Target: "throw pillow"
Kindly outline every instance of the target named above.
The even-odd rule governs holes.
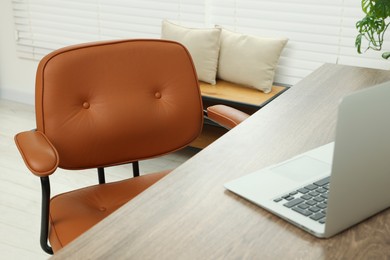
[[[198,29],[183,27],[164,20],[162,23],[162,33],[161,35],[162,39],[177,41],[185,46],[191,54],[199,80],[212,84],[216,84],[216,77],[220,44],[220,39],[221,29],[218,28]]]
[[[221,43],[217,77],[221,79],[243,85],[255,88],[268,94],[271,91],[276,68],[280,55],[288,40],[287,38],[264,38],[241,34],[222,29],[221,36]]]

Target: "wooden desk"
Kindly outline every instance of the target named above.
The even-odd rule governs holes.
[[[385,71],[326,64],[285,93],[178,168],[160,182],[130,202],[58,253],[53,259],[237,259],[386,259],[390,254],[390,213],[389,209],[330,239],[318,239],[260,208],[225,190],[223,184],[228,181],[333,140],[335,127],[337,108],[340,98],[353,91],[390,80],[390,71]]]

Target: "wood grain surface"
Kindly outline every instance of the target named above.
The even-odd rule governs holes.
[[[390,80],[390,72],[380,70],[325,64],[299,83],[182,165],[158,183],[94,227],[55,255],[52,259],[389,259],[390,251],[390,210],[386,210],[330,239],[318,239],[260,208],[224,189],[223,184],[228,181],[331,141],[334,137],[337,107],[341,98],[351,92]]]
[[[217,80],[217,84],[215,85],[207,84],[209,83],[200,82],[200,87],[202,96],[217,100],[250,105],[257,107],[261,107],[282,92],[286,90],[287,87],[276,84],[273,85],[270,93],[265,93],[261,91],[254,88],[241,86],[241,85],[221,80]]]

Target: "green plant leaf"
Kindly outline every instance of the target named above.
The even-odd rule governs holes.
[[[368,14],[371,9],[373,5],[373,4],[372,0],[362,0],[361,3],[362,9],[364,13]]]
[[[363,34],[358,34],[355,40],[355,47],[356,47],[359,54],[363,53],[361,51],[361,45]]]
[[[390,0],[361,0],[362,11],[366,14],[362,19],[358,21],[355,25],[359,33],[355,40],[355,45],[358,53],[362,53],[361,49],[363,40],[368,41],[368,46],[365,50],[371,49],[379,52],[382,48],[385,33],[390,23],[386,22],[390,15]],[[390,54],[387,52],[382,55],[383,58],[388,59],[390,56]]]
[[[390,16],[390,1],[388,0],[378,0],[374,1],[374,6],[372,7],[373,13],[376,16],[381,18],[385,18],[389,16]]]
[[[382,54],[382,58],[387,59],[390,57],[390,52],[385,52]]]

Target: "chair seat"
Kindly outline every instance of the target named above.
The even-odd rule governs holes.
[[[130,200],[155,183],[171,171],[165,171],[157,173],[150,174],[117,182],[97,185],[61,194],[52,198],[50,205],[50,235],[49,233],[50,242],[54,252],[56,252],[103,219]]]

